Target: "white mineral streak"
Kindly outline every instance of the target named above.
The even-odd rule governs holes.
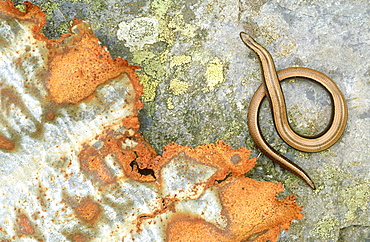
[[[163,188],[157,188],[154,184],[134,181],[130,178],[119,179],[118,184],[106,186],[103,190],[97,185],[91,182],[81,171],[78,156],[82,144],[88,142],[92,145],[99,145],[99,141],[93,138],[102,133],[107,126],[112,127],[118,132],[123,132],[122,118],[133,116],[134,104],[134,95],[126,95],[134,92],[133,87],[127,76],[113,80],[98,89],[96,97],[90,101],[73,106],[69,106],[59,109],[54,122],[42,122],[45,111],[45,98],[47,94],[42,75],[47,69],[47,50],[44,42],[34,39],[27,25],[22,25],[17,20],[0,20],[0,120],[0,134],[7,138],[19,137],[14,153],[0,150],[0,228],[0,239],[10,239],[14,241],[37,241],[37,238],[18,238],[15,230],[17,213],[15,209],[27,214],[36,231],[47,242],[67,241],[67,234],[78,228],[78,232],[89,234],[96,241],[137,241],[164,241],[164,231],[166,222],[172,216],[172,211],[168,211],[154,217],[141,220],[140,230],[137,229],[138,217],[143,214],[150,214],[161,209],[163,197],[179,199],[175,207],[181,211],[194,213],[221,228],[225,228],[226,220],[221,214],[221,206],[216,192],[208,189],[204,195],[205,183],[215,173],[216,169],[189,161],[185,157],[179,156],[164,167],[161,172]],[[93,229],[83,223],[76,217],[75,212],[65,201],[66,197],[90,197],[95,201],[99,201],[104,219],[98,220]],[[125,177],[114,156],[109,156],[104,159],[109,168],[119,177]],[[136,142],[125,142],[124,147],[136,146]],[[9,92],[14,94],[12,98],[4,94]],[[152,22],[154,30],[156,25],[156,21]]]

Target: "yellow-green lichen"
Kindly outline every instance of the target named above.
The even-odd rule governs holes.
[[[172,29],[173,32],[179,32],[184,36],[188,37],[189,38],[193,38],[195,35],[195,31],[199,28],[197,27],[187,23],[183,20],[183,16],[180,14],[178,15],[170,21],[168,23],[168,28]]]
[[[343,179],[344,174],[343,170],[339,167],[331,166],[333,165],[326,164],[325,166],[324,164],[324,169],[321,169],[317,171],[321,173],[320,176],[320,177],[324,177],[328,180],[330,180],[336,183],[337,183]]]
[[[71,31],[69,30],[73,23],[73,21],[64,21],[66,22],[62,22],[58,27],[56,30],[57,30],[57,32],[61,34],[68,33]]]
[[[191,62],[191,56],[183,55],[179,55],[181,56],[174,56],[171,58],[170,67],[171,68],[175,67],[176,66],[180,66]]]
[[[95,22],[90,22],[91,29],[96,30],[103,27],[103,23],[101,22],[93,21]],[[111,19],[107,18],[106,18],[107,21]],[[108,33],[112,34],[111,32]]]
[[[162,80],[165,78],[166,72],[166,67],[165,62],[168,51],[167,50],[162,53],[163,54],[158,55],[154,54],[155,53],[148,51],[138,50],[133,52],[133,57],[132,61],[136,64],[142,66],[145,73],[146,74],[157,80]]]
[[[83,2],[89,4],[89,7],[90,5],[92,11],[97,12],[106,9],[107,5],[105,0],[70,0],[68,1],[72,3]]]
[[[162,56],[157,56],[157,57],[147,61],[143,66],[146,73],[151,76],[158,80],[162,80],[165,78],[166,74],[166,67],[161,57]]]
[[[154,80],[153,81],[151,77],[143,73],[138,73],[138,75],[140,82],[143,86],[144,87],[143,91],[143,95],[141,97],[142,101],[145,102],[150,102],[154,101],[156,93],[157,88],[159,83],[159,81]]]
[[[141,50],[139,50],[132,52],[133,56],[133,57],[132,61],[136,64],[142,65],[145,61],[149,60],[156,57],[156,56],[153,52]]]
[[[209,13],[212,13],[214,10],[214,5],[213,7],[214,3],[213,1],[212,1],[208,3],[206,7],[206,11]]]
[[[231,139],[232,139],[238,136],[242,131],[243,127],[241,127],[240,122],[239,122],[235,119],[229,119],[231,120],[226,120],[227,128],[225,133],[219,138],[222,140],[228,140],[230,143]]]
[[[155,14],[161,17],[162,17],[166,14],[168,10],[171,6],[173,4],[172,0],[155,0],[151,2],[151,7]]]
[[[291,189],[300,187],[301,185],[300,183],[301,181],[302,180],[295,175],[291,173],[288,173],[284,180],[284,185],[285,185]]]
[[[89,4],[90,4],[92,11],[97,12],[98,12],[107,8],[107,1],[105,0],[85,0],[83,1]]]
[[[162,18],[164,16],[158,16],[158,15],[155,17],[159,18],[158,25],[158,39],[166,42],[170,45],[172,45],[175,40],[179,37],[175,34],[180,34],[189,38],[194,38],[196,34],[197,26],[194,26],[185,22],[182,14],[178,14],[178,15],[173,16],[172,15],[170,19]]]
[[[146,102],[145,105],[145,111],[147,112],[145,112],[148,117],[153,116],[153,115],[156,111],[157,110],[157,106],[156,102]]]
[[[156,55],[152,52],[150,51],[139,50],[132,52],[133,56],[132,60],[135,64],[139,64],[140,65],[144,63],[144,61],[149,60],[155,57]]]
[[[129,23],[121,23],[119,27],[120,31],[116,33],[119,40],[125,41],[125,45],[129,47],[133,56],[132,62],[143,67],[142,72],[147,76],[140,77],[141,81],[144,86],[144,94],[141,99],[145,102],[150,102],[154,100],[158,84],[163,80],[170,80],[166,89],[170,94],[179,95],[186,93],[189,86],[188,82],[183,81],[186,70],[193,61],[192,56],[181,54],[177,56],[173,56],[169,58],[169,51],[173,46],[174,42],[178,39],[178,35],[186,36],[188,38],[195,38],[198,26],[194,26],[184,21],[184,16],[180,13],[167,18],[168,10],[173,7],[175,3],[171,0],[155,0],[150,3],[150,9],[153,15],[149,18],[139,18]],[[210,65],[211,71],[216,74],[213,78],[211,74],[207,74],[211,79],[209,88],[213,90],[214,86],[223,80],[223,71],[221,72],[222,80],[217,79],[217,70]],[[150,44],[159,43],[165,43],[166,49],[159,53],[155,53],[155,48],[151,50]],[[170,97],[166,100],[168,109],[174,109],[173,97]],[[152,38],[148,41],[137,42],[148,37]],[[151,29],[154,31],[146,31]],[[208,64],[212,65],[213,62]]]
[[[352,187],[344,188],[340,190],[340,194],[343,199],[340,200],[346,205],[346,206],[348,210],[345,215],[345,218],[346,222],[352,222],[358,217],[355,213],[359,210],[365,211],[367,208],[368,203],[370,198],[370,185],[369,183],[365,183]]]
[[[205,92],[213,91],[220,83],[224,82],[223,64],[216,56],[213,60],[208,63],[206,72],[206,76],[207,88],[203,89],[204,93]]]
[[[175,108],[175,106],[174,106],[172,97],[169,97],[167,100],[167,108],[170,109],[170,110]]]
[[[186,93],[187,90],[189,85],[184,81],[182,81],[178,79],[174,79],[170,81],[169,90],[169,92],[175,95],[180,95]]]
[[[168,43],[169,47],[168,49],[170,49],[170,47],[175,39],[175,36],[173,31],[169,28],[168,23],[165,19],[159,19],[158,26],[158,40],[161,41],[166,41],[164,42]]]
[[[334,232],[336,227],[340,224],[338,219],[333,217],[331,218],[324,218],[318,221],[315,228],[312,232],[314,234],[323,239],[327,239],[331,238],[331,234]]]
[[[60,3],[58,3],[52,0],[50,0],[46,2],[41,4],[40,7],[41,11],[45,13],[46,13],[46,17],[47,19],[51,19],[52,18],[54,14],[53,11],[56,9],[60,8]]]
[[[22,3],[23,4],[18,4],[15,6],[19,11],[24,12],[26,11],[26,5]]]

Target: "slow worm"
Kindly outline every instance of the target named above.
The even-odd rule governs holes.
[[[269,98],[273,118],[277,132],[282,139],[290,146],[298,150],[306,152],[318,152],[326,149],[331,146],[339,139],[343,132],[346,125],[348,113],[346,103],[343,95],[335,83],[327,76],[315,70],[300,67],[294,68],[288,68],[277,72],[272,57],[268,51],[260,45],[251,37],[247,34],[242,32],[240,36],[243,42],[259,56],[262,67],[264,82],[256,91],[250,103],[248,118],[248,125],[251,136],[257,147],[268,157],[276,163],[304,180],[312,189],[316,189],[314,183],[305,171],[300,167],[287,158],[280,154],[266,142],[261,133],[258,119],[260,106],[265,96]],[[316,82],[320,84],[327,90],[331,97],[333,109],[331,121],[327,129],[320,134],[314,137],[307,137],[297,134],[289,125],[284,97],[280,84],[280,82],[292,78],[305,78]]]

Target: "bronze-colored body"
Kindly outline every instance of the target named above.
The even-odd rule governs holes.
[[[298,150],[308,152],[317,152],[326,149],[334,144],[343,133],[346,123],[348,114],[346,102],[343,95],[335,83],[327,76],[315,70],[300,67],[296,68],[289,68],[276,72],[275,66],[272,58],[268,51],[256,42],[246,33],[240,33],[241,38],[247,46],[257,53],[261,61],[264,79],[264,84],[260,86],[252,98],[249,109],[248,118],[248,123],[250,134],[256,145],[263,153],[275,162],[304,180],[312,189],[315,189],[315,185],[305,171],[287,158],[281,155],[266,142],[261,133],[258,120],[260,104],[266,95],[269,97],[274,122],[279,135],[290,146]],[[327,129],[321,134],[315,137],[303,137],[293,131],[288,122],[286,107],[283,93],[279,82],[291,78],[305,78],[315,81],[320,84],[328,91],[331,96],[334,110],[331,123]]]

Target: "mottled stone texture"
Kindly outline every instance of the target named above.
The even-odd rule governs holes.
[[[188,146],[181,146],[172,142],[165,146],[161,157],[139,133],[138,111],[144,106],[139,98],[144,92],[135,71],[139,67],[131,65],[120,57],[112,59],[106,47],[100,45],[87,21],[75,20],[70,32],[57,39],[49,39],[39,32],[46,23],[46,16],[37,5],[27,2],[23,11],[15,8],[10,0],[0,2],[0,193],[0,241],[31,241],[62,242],[66,241],[149,242],[247,241],[252,239],[257,242],[271,241],[276,242],[282,229],[288,230],[293,219],[303,219],[302,207],[297,205],[295,195],[290,195],[283,199],[275,197],[284,190],[282,183],[255,180],[244,176],[256,163],[256,157],[250,158],[250,151],[244,147],[233,149],[222,141],[211,144],[203,144],[194,149]],[[145,42],[131,47],[139,48],[149,41],[154,44],[156,37],[147,35]],[[130,30],[121,30],[122,36],[131,36],[131,28],[147,26],[136,25],[128,25]],[[220,64],[216,61],[210,69],[220,70]],[[181,86],[184,82],[176,81],[173,86]],[[208,73],[213,78],[213,70]]]
[[[203,1],[199,0],[183,1],[168,0],[136,1],[63,0],[35,1],[47,13],[48,23],[43,32],[50,37],[58,37],[67,30],[71,20],[76,17],[91,22],[93,30],[102,43],[109,48],[114,57],[121,56],[132,64],[142,66],[139,76],[144,86],[144,107],[140,115],[143,134],[159,153],[168,142],[174,141],[181,145],[195,146],[220,139],[225,140],[235,148],[243,146],[254,150],[255,154],[260,154],[249,137],[246,123],[248,104],[255,90],[261,83],[261,72],[256,55],[242,44],[238,35],[241,30],[247,32],[268,49],[274,57],[278,70],[293,66],[303,66],[318,70],[328,75],[336,82],[348,101],[349,113],[348,125],[342,138],[330,149],[316,154],[309,154],[296,151],[284,144],[276,134],[266,104],[261,114],[263,132],[270,144],[303,167],[311,176],[319,187],[314,193],[300,180],[290,173],[282,169],[263,156],[258,159],[259,164],[248,176],[263,180],[282,181],[288,191],[297,195],[299,204],[304,206],[305,219],[292,225],[292,229],[280,235],[280,241],[354,241],[351,232],[356,231],[356,241],[369,241],[370,211],[369,207],[370,181],[369,171],[370,167],[370,102],[368,94],[370,90],[370,73],[369,16],[370,2],[363,0],[329,0],[307,1],[296,0],[252,1]],[[292,127],[304,134],[316,134],[323,130],[330,117],[330,100],[320,88],[300,79],[284,85]]]

